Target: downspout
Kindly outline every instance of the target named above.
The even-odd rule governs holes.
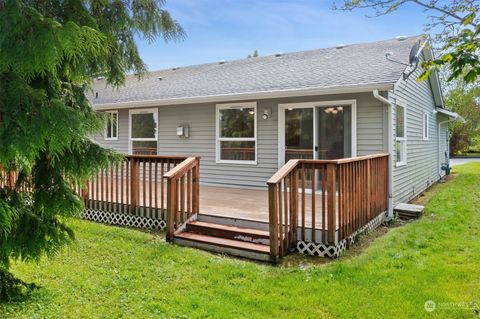
[[[442,177],[441,174],[442,173],[440,155],[441,135],[441,125],[450,123],[451,122],[458,120],[464,123],[465,123],[465,119],[462,117],[457,115],[457,116],[448,120],[443,121],[438,123],[438,149],[437,156],[438,162],[437,162],[439,169],[439,176]],[[450,159],[448,155],[448,159],[447,164],[449,165],[450,163]],[[449,147],[445,150],[449,153]]]
[[[392,103],[387,99],[379,94],[379,92],[376,88],[373,92],[373,97],[378,100],[387,105],[387,114],[388,120],[387,118],[388,126],[387,130],[388,132],[387,137],[388,141],[387,145],[389,157],[389,163],[388,186],[388,210],[387,215],[385,219],[387,222],[393,218],[393,128]]]
[[[450,120],[443,121],[438,123],[438,143],[437,162],[439,175],[440,179],[442,176],[442,172],[441,167],[442,165],[440,157],[440,153],[441,137],[441,125],[445,124],[449,124],[447,123],[457,120],[455,119],[448,119]],[[449,164],[449,159],[447,163]]]

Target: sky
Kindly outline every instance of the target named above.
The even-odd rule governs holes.
[[[161,38],[152,43],[141,39],[138,40],[140,54],[151,71],[167,68],[220,61],[242,59],[257,49],[260,55],[266,55],[329,47],[339,44],[348,44],[388,39],[401,35],[411,36],[423,33],[425,23],[428,21],[428,15],[412,3],[387,16],[368,18],[374,13],[368,10],[340,11],[331,10],[335,0],[177,0],[167,0],[165,8],[179,22],[186,32],[186,37],[183,41],[165,43]]]

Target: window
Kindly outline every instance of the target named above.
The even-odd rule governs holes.
[[[158,141],[158,109],[144,109],[140,110],[130,110],[130,154],[157,155]]]
[[[256,102],[245,103],[225,104],[217,105],[217,118],[216,123],[217,139],[216,156],[217,162],[222,163],[256,164],[257,159],[256,152]]]
[[[428,140],[429,138],[429,117],[428,113],[424,113],[423,116],[423,140]]]
[[[406,165],[406,111],[405,107],[400,105],[396,105],[396,143],[395,147],[396,155],[396,167]]]
[[[107,118],[106,123],[105,132],[104,136],[105,140],[117,140],[118,138],[118,112],[116,111],[107,111],[109,112],[105,112]]]

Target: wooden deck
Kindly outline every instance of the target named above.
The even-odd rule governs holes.
[[[227,187],[220,187],[206,186],[202,185],[200,188],[200,213],[226,217],[254,220],[265,222],[269,222],[268,192],[267,189],[263,190],[233,188]],[[315,228],[321,228],[322,224],[322,195],[317,193],[315,196],[316,209]],[[311,194],[306,194],[306,210],[311,211]],[[313,222],[310,214],[305,217],[305,227],[311,227]],[[299,225],[303,224],[300,215]]]
[[[375,154],[365,156],[336,160],[290,160],[267,181],[265,189],[248,189],[200,185],[200,159],[196,157],[185,158],[142,155],[128,155],[123,162],[114,164],[110,167],[103,169],[84,187],[77,190],[93,210],[105,211],[133,215],[137,218],[148,218],[166,223],[167,241],[173,242],[176,235],[183,232],[199,214],[220,216],[235,220],[246,220],[263,222],[263,226],[268,225],[271,260],[275,262],[285,254],[296,247],[297,242],[308,242],[326,244],[333,249],[349,236],[353,236],[381,213],[387,209],[388,164],[389,154]],[[313,195],[310,190],[312,187],[317,190]],[[242,221],[242,225],[250,223]]]
[[[204,214],[265,222],[269,223],[268,190],[225,187],[220,187],[201,185],[200,190],[200,214]],[[139,204],[143,207],[154,207],[156,201],[158,207],[161,208],[161,202],[167,198],[167,189],[166,184],[162,187],[161,182],[157,182],[157,187],[153,186],[145,187],[145,192],[141,182],[138,190]],[[123,185],[115,184],[113,188],[113,193],[116,193],[116,186],[118,185],[119,191],[119,198],[111,197],[112,192],[105,190],[97,195],[99,198],[103,198],[107,203],[128,202],[128,197],[122,189],[127,189],[126,180]],[[321,228],[322,224],[322,195],[317,192],[315,201],[316,205],[316,209],[315,228]],[[306,210],[311,212],[311,194],[305,194],[306,206]],[[306,215],[305,220],[305,227],[312,227],[312,222],[311,215]],[[104,178],[104,184],[109,184],[109,180]],[[301,225],[301,216],[299,216],[299,225]],[[155,199],[155,188],[157,191]],[[151,197],[150,190],[153,190]],[[161,193],[163,189],[163,198]],[[165,203],[163,208],[166,209]]]

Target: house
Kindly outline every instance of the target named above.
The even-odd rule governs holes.
[[[104,134],[92,138],[101,145],[130,155],[129,160],[134,164],[144,158],[143,167],[132,167],[131,172],[140,170],[140,186],[129,185],[136,195],[135,204],[143,209],[158,199],[162,205],[160,215],[170,208],[176,217],[170,223],[162,218],[162,226],[171,227],[171,232],[193,233],[183,238],[169,234],[172,241],[213,250],[239,254],[237,249],[258,253],[254,247],[231,247],[231,241],[243,234],[227,227],[254,228],[261,232],[250,232],[247,236],[255,239],[246,244],[265,244],[274,260],[293,247],[311,254],[337,256],[358,232],[393,217],[393,206],[416,197],[443,176],[442,164],[448,163],[448,122],[461,117],[445,109],[438,75],[434,74],[426,81],[416,80],[421,72],[419,62],[432,56],[428,40],[421,35],[368,43],[345,45],[330,48],[167,69],[148,73],[140,80],[135,76],[128,76],[125,85],[118,90],[107,86],[104,79],[95,80],[92,103],[95,110],[105,112],[108,118]],[[199,218],[193,216],[204,211],[210,212],[216,208],[230,220],[223,225],[229,229],[205,224],[215,223],[213,214]],[[201,226],[209,235],[222,233],[224,242],[212,242],[210,238],[194,238],[202,235]],[[166,196],[183,196],[163,206]],[[187,204],[191,213],[184,218],[175,215],[186,210]],[[179,158],[166,169],[167,159]],[[182,162],[189,161],[177,170],[172,167]],[[161,169],[160,182],[150,176],[159,174]],[[159,219],[157,211],[147,218]],[[188,184],[185,193],[177,190]],[[200,196],[190,203],[193,194]],[[125,197],[122,186],[120,201]],[[129,175],[121,174],[121,182]],[[252,220],[264,225],[252,225]]]

